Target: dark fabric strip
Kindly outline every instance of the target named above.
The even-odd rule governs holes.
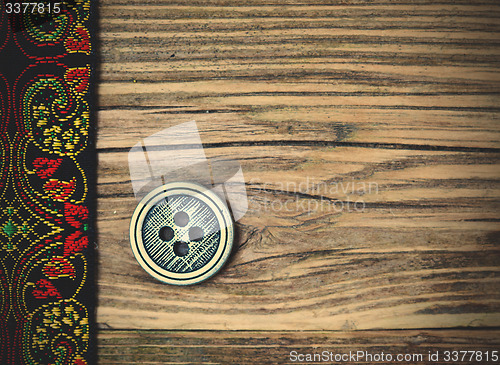
[[[82,365],[95,363],[93,327],[95,304],[94,238],[95,184],[96,161],[94,144],[95,126],[93,95],[92,91],[95,69],[95,52],[93,42],[93,5],[90,0],[56,1],[42,1],[35,3],[2,0],[0,4],[0,265],[0,364],[69,364]]]

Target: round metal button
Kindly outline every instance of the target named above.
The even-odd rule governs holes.
[[[184,182],[177,182],[165,184],[153,190],[140,201],[133,214],[130,227],[130,239],[133,252],[139,264],[151,275],[157,279],[166,283],[178,285],[186,285],[199,283],[207,279],[219,271],[228,258],[231,251],[234,237],[233,224],[229,210],[222,200],[213,192],[205,187],[194,183]]]

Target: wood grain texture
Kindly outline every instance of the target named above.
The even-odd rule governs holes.
[[[361,351],[373,354],[392,354],[395,359],[398,354],[423,355],[425,360],[429,353],[439,352],[444,360],[444,351],[452,351],[467,348],[473,348],[478,351],[494,351],[498,349],[498,331],[475,331],[472,340],[470,331],[459,330],[425,331],[373,331],[365,332],[361,331],[336,333],[332,332],[234,332],[222,331],[218,332],[158,331],[143,332],[129,331],[103,331],[100,340],[99,364],[194,364],[198,363],[217,364],[228,364],[232,363],[245,364],[289,364],[298,363],[290,361],[290,352],[295,351],[301,354],[312,354],[327,351],[336,354],[347,354]],[[394,364],[420,363],[417,361],[393,361]],[[380,364],[380,362],[368,361],[358,361],[364,364]],[[436,364],[450,364],[442,360],[431,363]]]
[[[181,1],[150,1],[108,0],[101,3],[101,71],[98,151],[99,155],[99,306],[97,319],[103,329],[240,330],[260,331],[404,329],[500,326],[499,236],[500,178],[500,5],[495,1],[345,1],[337,3],[322,0]],[[207,157],[239,159],[243,167],[250,203],[248,214],[237,224],[237,246],[228,266],[218,275],[202,285],[184,288],[167,286],[152,279],[137,264],[129,247],[128,226],[135,204],[127,164],[127,152],[140,138],[189,120],[197,120]],[[104,344],[116,333],[103,331],[103,360],[115,361]],[[134,339],[150,335],[122,333],[132,348]]]

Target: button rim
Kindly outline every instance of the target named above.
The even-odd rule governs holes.
[[[197,284],[202,282],[208,279],[217,273],[227,261],[231,253],[234,240],[234,223],[229,210],[227,206],[224,202],[216,193],[204,186],[197,183],[189,182],[170,182],[156,188],[149,193],[139,202],[134,211],[131,218],[129,233],[131,247],[135,258],[139,264],[149,275],[162,282],[169,284],[183,286]],[[201,200],[210,207],[218,219],[220,227],[225,226],[217,251],[210,261],[205,265],[193,272],[185,273],[176,273],[168,271],[164,269],[151,260],[145,249],[142,239],[142,229],[145,217],[148,213],[156,204],[159,201],[170,195],[180,195],[178,194],[190,195]]]

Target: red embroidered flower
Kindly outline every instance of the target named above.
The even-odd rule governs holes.
[[[78,205],[70,203],[64,203],[64,215],[67,222],[72,226],[79,229],[84,225],[83,221],[88,220],[88,209],[86,206]]]
[[[53,175],[54,173],[58,168],[61,164],[63,160],[61,159],[36,158],[33,162],[33,166],[35,167],[36,171],[37,174],[40,178],[45,179]]]
[[[53,298],[61,299],[62,297],[59,292],[55,287],[49,280],[45,279],[41,279],[37,281],[35,285],[36,289],[34,289],[32,293],[35,298],[40,299],[46,299],[50,297],[55,297]]]
[[[65,40],[65,47],[71,52],[82,52],[90,55],[91,48],[90,47],[90,37],[89,33],[87,29],[81,26],[76,26],[74,33]]]
[[[66,72],[65,77],[66,81],[71,85],[72,85],[77,92],[83,93],[87,91],[89,85],[90,73],[90,67],[82,67],[80,68],[74,68],[70,69]]]
[[[67,237],[64,243],[64,256],[67,256],[76,253],[80,252],[88,247],[89,240],[87,236],[82,236],[82,232],[76,231]]]

